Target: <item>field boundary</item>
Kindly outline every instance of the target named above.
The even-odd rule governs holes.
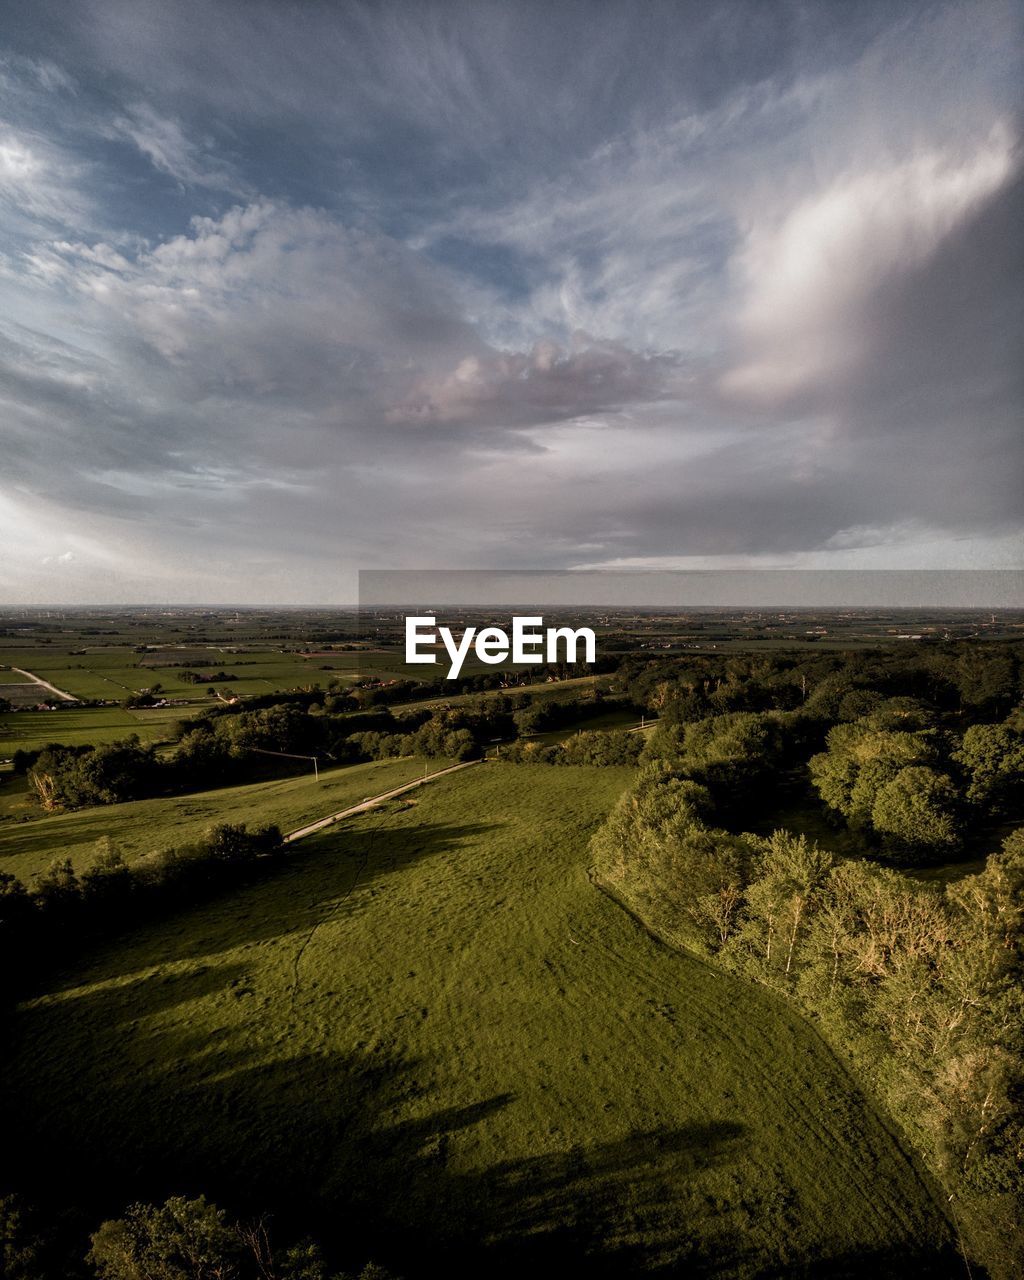
[[[49,690],[57,696],[66,701],[76,702],[80,701],[76,696],[65,691],[27,670],[11,666],[10,670],[15,671],[26,677],[31,681]]]
[[[315,833],[341,820],[369,810],[386,801],[423,786],[437,779],[482,763],[482,760],[476,759],[455,764],[370,798],[289,832],[282,837],[282,843],[289,844]]]

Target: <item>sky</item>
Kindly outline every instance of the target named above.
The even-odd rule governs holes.
[[[333,4],[216,0],[0,0],[0,599],[10,603],[352,603],[359,571],[396,568],[1001,569],[1024,567],[1021,255],[1021,5],[1008,3],[872,3],[453,0]]]

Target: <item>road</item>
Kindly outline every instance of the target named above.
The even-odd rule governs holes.
[[[10,668],[37,684],[45,688],[63,700],[68,701],[75,702],[79,701],[79,699],[65,691],[58,688],[51,683],[41,678],[26,670],[14,667]]]
[[[282,843],[291,843],[308,836],[339,821],[366,811],[388,800],[413,790],[446,775],[483,763],[481,760],[471,760],[442,769],[412,782],[407,783],[306,825],[283,836]]]

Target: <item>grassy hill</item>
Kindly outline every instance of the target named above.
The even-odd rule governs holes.
[[[468,771],[308,841],[272,879],[107,945],[74,973],[52,980],[16,1010],[0,1122],[7,1138],[0,1177],[25,1189],[110,1214],[131,1199],[204,1191],[234,1212],[276,1208],[278,1228],[302,1227],[339,1246],[342,1258],[376,1257],[415,1278],[435,1263],[449,1276],[680,1274],[738,1276],[944,1275],[949,1231],[922,1178],[812,1030],[772,997],[659,945],[587,880],[587,839],[628,781],[626,771],[491,765]]]
[[[0,869],[29,882],[57,856],[70,858],[79,872],[96,860],[99,841],[107,839],[129,861],[141,854],[198,839],[214,822],[275,823],[285,832],[343,808],[444,767],[449,761],[407,757],[320,771],[319,783],[309,772],[302,776],[168,797],[47,815],[29,795],[21,778],[7,785],[20,787],[23,802],[11,811],[24,820],[0,823]]]

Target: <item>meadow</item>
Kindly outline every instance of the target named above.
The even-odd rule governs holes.
[[[29,795],[23,779],[13,779],[7,784],[22,803],[10,807],[18,820],[0,821],[0,868],[28,883],[56,857],[69,858],[80,873],[106,848],[117,849],[128,862],[144,854],[198,839],[213,823],[274,823],[285,833],[311,821],[444,767],[444,763],[413,756],[320,771],[318,782],[310,771],[298,776],[169,797],[50,814],[41,809]],[[4,786],[0,785],[0,816],[3,812]]]
[[[894,1276],[952,1274],[947,1223],[928,1182],[811,1027],[772,995],[661,946],[588,879],[588,838],[633,777],[629,770],[491,764],[463,772],[303,842],[269,880],[103,945],[70,971],[39,982],[13,1014],[3,1102],[3,1173],[36,1198],[81,1205],[97,1220],[134,1199],[203,1191],[236,1213],[274,1207],[278,1228],[309,1230],[347,1257],[374,1257],[414,1278],[436,1268],[450,1277],[543,1275]],[[305,784],[295,779],[240,797],[256,818],[270,816],[260,799],[275,786],[290,805]],[[151,801],[147,822],[170,843],[174,807]],[[60,819],[67,829],[96,820],[95,811]]]
[[[0,648],[0,663],[28,670],[78,698],[120,701],[159,682],[164,696],[199,703],[207,701],[209,686],[196,686],[183,679],[184,663],[192,664],[196,670],[208,674],[222,670],[233,679],[217,682],[217,686],[252,695],[313,684],[325,686],[333,679],[353,679],[362,664],[368,671],[395,666],[394,660],[374,663],[371,656],[342,653],[304,658],[298,654],[271,649],[239,649],[220,646],[181,649],[165,648],[139,653],[129,646],[92,647],[81,650],[40,645],[29,648]],[[0,680],[11,678],[0,671]]]
[[[69,705],[50,711],[22,711],[0,716],[0,755],[9,756],[18,750],[37,750],[48,743],[57,742],[68,745],[100,744],[136,735],[144,742],[161,742],[169,737],[171,726],[189,712],[183,708],[151,708],[132,710],[119,707],[77,707]]]

